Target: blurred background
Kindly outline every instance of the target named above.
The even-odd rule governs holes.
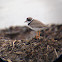
[[[27,17],[32,17],[39,20],[40,21],[41,21],[45,24],[52,24],[53,23],[58,24],[62,24],[62,0],[0,0],[0,30],[2,28],[6,28],[10,26],[12,26],[21,25],[19,26],[27,25],[27,24],[23,22],[25,21]]]

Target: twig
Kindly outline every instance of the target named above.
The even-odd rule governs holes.
[[[8,62],[13,62],[9,59],[7,59]]]
[[[58,59],[58,54],[55,48],[54,47],[54,51]]]
[[[16,40],[14,40],[13,43],[13,47],[12,50],[14,48]]]
[[[48,52],[49,45],[47,45],[47,50]]]

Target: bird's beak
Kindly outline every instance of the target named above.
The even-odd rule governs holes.
[[[27,22],[26,20],[25,22]]]

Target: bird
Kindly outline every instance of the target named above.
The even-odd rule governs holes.
[[[32,18],[33,17],[28,17],[25,22],[29,23],[28,24],[28,27],[35,31],[36,31],[36,36],[35,36],[37,40],[40,36],[40,30],[42,30],[46,28],[46,25],[41,22],[37,20]]]

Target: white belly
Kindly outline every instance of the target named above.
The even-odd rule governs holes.
[[[44,28],[46,27],[38,28],[33,28],[29,26],[28,25],[29,28],[35,31],[38,31],[46,29]]]

